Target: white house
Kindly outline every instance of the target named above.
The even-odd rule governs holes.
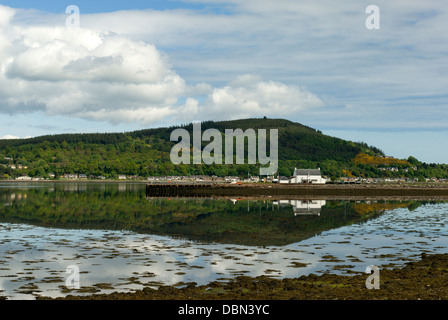
[[[288,178],[284,176],[280,176],[282,177],[279,177],[277,182],[282,184],[287,183],[291,183],[291,179]]]
[[[31,181],[32,179],[31,177],[27,176],[22,176],[15,179],[18,181]]]
[[[324,184],[328,181],[324,178],[323,178],[321,173],[320,168],[316,169],[298,169],[296,168],[294,172],[293,178],[290,181],[290,183],[303,184],[303,183],[314,184]]]
[[[76,180],[78,179],[78,174],[64,174],[64,177],[65,179]]]

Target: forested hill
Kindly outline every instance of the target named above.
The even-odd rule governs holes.
[[[151,176],[188,175],[247,176],[248,172],[253,175],[258,175],[260,165],[182,165],[176,166],[170,162],[170,152],[175,143],[170,141],[171,132],[177,128],[183,128],[193,133],[193,124],[176,127],[149,129],[126,133],[65,134],[17,140],[0,140],[0,178],[28,175],[32,177],[48,177],[51,172],[60,177],[66,174],[83,174],[94,177],[102,176],[113,179],[119,175],[138,176],[144,177]],[[356,143],[328,136],[319,131],[301,124],[281,119],[269,119],[263,118],[216,122],[210,121],[202,123],[202,131],[213,128],[225,133],[225,129],[268,129],[279,129],[279,175],[290,176],[295,168],[321,168],[324,174],[332,177],[349,176],[353,175],[370,177],[389,176],[395,173],[382,168],[382,162],[376,160],[385,158],[381,150],[362,143]],[[412,168],[406,172],[413,171],[416,164],[422,165],[416,160],[412,161],[393,161],[384,165],[393,165],[401,170]],[[437,167],[434,176],[442,177],[445,172],[443,168]],[[202,142],[205,147],[210,142]]]

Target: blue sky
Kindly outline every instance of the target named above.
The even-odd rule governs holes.
[[[139,1],[135,0],[121,1],[107,1],[103,0],[91,1],[82,0],[68,1],[55,1],[48,0],[44,1],[20,0],[2,0],[0,3],[4,5],[16,8],[33,9],[54,13],[59,13],[64,12],[66,7],[70,5],[76,5],[81,8],[83,13],[93,13],[112,12],[120,10],[141,10],[150,9],[157,10],[184,9],[200,9],[204,8],[204,5],[197,4],[180,1],[160,0]]]
[[[415,0],[375,1],[380,10],[381,30],[368,30],[365,26],[367,1],[345,0],[335,5],[333,1],[245,0],[125,1],[121,2],[99,1],[0,1],[0,113],[2,120],[0,138],[20,138],[50,134],[84,132],[120,132],[160,126],[170,126],[198,120],[225,120],[249,117],[263,117],[284,118],[313,127],[331,135],[354,141],[363,141],[378,147],[390,155],[405,158],[412,155],[426,162],[448,163],[448,151],[442,143],[448,139],[448,97],[446,91],[448,84],[448,10],[441,0],[419,1]],[[80,28],[67,28],[65,9],[68,5],[77,5],[80,10]]]

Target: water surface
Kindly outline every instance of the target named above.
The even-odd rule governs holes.
[[[215,280],[224,281],[240,275],[255,276],[266,275],[279,278],[324,273],[349,274],[364,272],[368,265],[387,267],[400,266],[406,261],[417,260],[422,253],[447,253],[448,203],[410,201],[378,202],[331,201],[292,201],[277,199],[263,201],[198,199],[146,199],[144,185],[122,184],[73,184],[0,185],[0,294],[13,299],[34,299],[37,295],[60,297],[69,294],[80,294],[124,292],[163,285],[183,285],[190,282],[205,284]],[[70,290],[66,288],[67,266],[79,266],[81,290]]]

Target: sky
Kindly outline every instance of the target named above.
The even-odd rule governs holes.
[[[410,0],[384,1],[344,0],[336,3],[330,0],[273,0],[93,1],[0,1],[0,138],[22,138],[61,133],[124,132],[163,126],[175,126],[196,121],[241,119],[251,117],[285,118],[315,128],[326,134],[353,141],[362,141],[382,149],[386,154],[401,158],[413,156],[426,163],[448,163],[448,149],[444,146],[448,138],[448,7],[440,0]],[[366,28],[373,13],[365,10],[372,3],[380,10],[374,22],[379,24],[379,29]],[[79,19],[66,10],[71,4],[79,8]]]

